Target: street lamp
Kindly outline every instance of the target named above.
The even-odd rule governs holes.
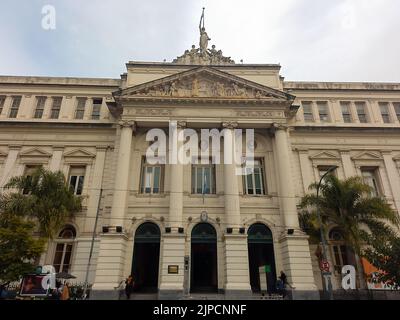
[[[338,168],[337,166],[334,166],[329,168],[325,174],[321,177],[319,183],[317,187],[317,200],[316,211],[320,226],[320,235],[322,244],[323,254],[323,262],[327,262],[327,256],[326,243],[324,230],[321,217],[319,211],[318,198],[319,200],[319,190],[322,183],[322,182],[326,176]],[[327,289],[325,284],[324,286],[324,291],[326,291],[325,296],[329,296],[329,300],[333,300],[333,294],[330,269],[329,271],[324,273],[323,269],[322,271],[321,269],[323,276],[326,276],[327,282]]]

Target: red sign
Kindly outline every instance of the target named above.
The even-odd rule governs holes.
[[[326,260],[321,260],[320,264],[320,268],[322,271],[329,272],[330,268],[329,262]]]

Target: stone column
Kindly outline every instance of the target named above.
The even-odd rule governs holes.
[[[242,225],[240,213],[240,206],[238,176],[236,171],[237,167],[235,158],[236,152],[235,130],[239,124],[235,122],[225,122],[221,124],[224,130],[224,188],[225,219],[227,228],[232,228],[232,233],[225,233],[224,238],[225,264],[225,293],[229,298],[242,297],[251,294],[251,289],[250,284],[247,239],[247,234],[239,234],[239,229]]]
[[[124,226],[124,218],[127,205],[127,197],[129,193],[128,189],[131,149],[133,132],[135,128],[135,121],[122,121],[119,123],[120,129],[120,138],[118,155],[116,167],[115,180],[110,224],[113,226]]]
[[[91,184],[89,188],[89,195],[87,211],[87,216],[92,217],[86,220],[84,231],[87,232],[93,232],[94,225],[99,203],[100,191],[102,186],[104,167],[107,149],[109,147],[103,146],[99,146],[97,149],[94,167],[93,172],[93,176]]]
[[[170,138],[171,143],[173,143],[175,147],[171,146],[170,151],[171,152],[175,151],[176,153],[170,157],[171,163],[169,163],[170,171],[170,181],[169,224],[173,229],[177,229],[177,228],[182,226],[183,202],[183,171],[184,167],[180,160],[182,157],[183,148],[182,147],[184,142],[179,140],[179,136],[186,127],[186,122],[182,121],[178,121],[175,129],[171,130],[170,135],[172,135]]]
[[[384,161],[388,178],[392,193],[393,200],[396,208],[399,213],[400,211],[400,181],[398,172],[394,161],[393,160],[393,156],[391,151],[383,151],[382,154]]]
[[[314,280],[310,250],[307,236],[299,229],[299,225],[295,194],[293,187],[293,181],[294,177],[291,164],[291,153],[289,148],[290,144],[288,138],[287,127],[280,125],[274,125],[275,141],[275,149],[278,168],[279,184],[279,192],[281,211],[284,228],[279,240],[281,247],[281,252],[283,271],[287,274],[289,283],[296,289],[292,289],[292,298],[296,300],[299,299],[319,299],[319,295]],[[288,229],[294,229],[293,233],[289,235]]]
[[[162,259],[161,274],[159,295],[160,299],[167,299],[179,297],[183,295],[184,283],[184,266],[185,244],[185,233],[179,233],[179,228],[183,227],[183,178],[184,166],[181,161],[183,153],[182,147],[184,143],[182,135],[186,125],[186,121],[177,121],[176,127],[170,128],[170,146],[169,167],[170,171],[169,202],[169,215],[168,222],[172,232],[164,235],[163,251],[161,251]],[[168,265],[178,265],[178,274],[168,274]]]
[[[20,151],[21,147],[20,145],[11,145],[10,144],[7,158],[4,164],[4,167],[2,171],[2,174],[0,182],[0,187],[3,187],[13,175],[13,170],[14,166],[16,163],[18,155]]]
[[[355,168],[352,162],[350,154],[350,150],[342,149],[344,150],[340,150],[340,154],[341,156],[344,174],[346,179],[357,175]]]
[[[299,229],[299,225],[295,194],[293,187],[293,177],[291,163],[290,161],[291,157],[289,153],[289,145],[287,133],[287,127],[277,125],[274,127],[275,135],[275,146],[277,155],[278,163],[279,187],[279,196],[281,199],[281,204],[283,215],[283,221],[286,228]]]
[[[6,99],[5,99],[2,111],[0,114],[0,119],[2,119],[7,118],[10,111],[11,106],[12,102],[12,97],[10,96],[6,96]]]
[[[62,146],[56,146],[54,147],[53,148],[53,152],[52,157],[50,161],[49,168],[49,170],[54,172],[57,171],[61,170],[61,164],[64,147]],[[66,179],[68,178],[67,176]]]
[[[224,194],[225,212],[225,216],[226,226],[237,229],[241,226],[239,193],[238,178],[236,173],[235,152],[236,148],[235,139],[235,134],[234,129],[238,128],[238,124],[234,122],[226,122],[221,125],[224,129]],[[230,154],[230,163],[225,163],[225,159],[229,159]],[[227,155],[228,151],[229,153],[228,158]]]
[[[120,131],[120,136],[118,156],[116,167],[114,191],[109,226],[111,226],[108,233],[104,233],[100,234],[100,242],[95,279],[91,299],[118,299],[118,291],[114,289],[127,275],[124,272],[126,259],[126,255],[128,236],[123,232],[116,232],[116,226],[124,226],[124,221],[128,197],[129,193],[128,189],[130,158],[133,132],[135,128],[135,121],[119,121]],[[98,166],[95,170],[99,174],[101,165],[105,161],[100,159]],[[100,181],[99,175],[94,179]],[[99,158],[103,157],[102,153]]]

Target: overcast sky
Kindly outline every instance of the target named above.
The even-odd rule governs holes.
[[[0,75],[77,76],[90,77],[117,77],[125,71],[125,63],[130,60],[141,61],[170,61],[194,44],[198,45],[198,27],[202,6],[206,7],[205,25],[212,44],[239,63],[242,58],[245,63],[281,63],[282,75],[288,80],[321,81],[373,81],[400,82],[400,0],[248,0],[244,1],[226,0],[44,0],[0,0]],[[42,26],[42,9],[44,5],[52,5],[56,9],[55,29],[46,30]]]

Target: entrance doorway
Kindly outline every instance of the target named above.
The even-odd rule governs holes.
[[[199,223],[193,228],[191,236],[191,293],[214,293],[218,292],[217,263],[217,236],[215,228],[211,225],[207,223]]]
[[[158,289],[159,263],[160,247],[160,229],[156,224],[147,222],[139,226],[135,234],[132,268],[132,272],[135,282],[134,292],[151,293],[156,293]]]
[[[266,225],[259,223],[250,226],[248,230],[248,254],[249,262],[250,284],[253,292],[258,293],[261,291],[260,283],[259,268],[261,266],[267,266],[268,273],[267,274],[267,291],[270,293],[275,291],[276,279],[276,271],[272,232]]]

